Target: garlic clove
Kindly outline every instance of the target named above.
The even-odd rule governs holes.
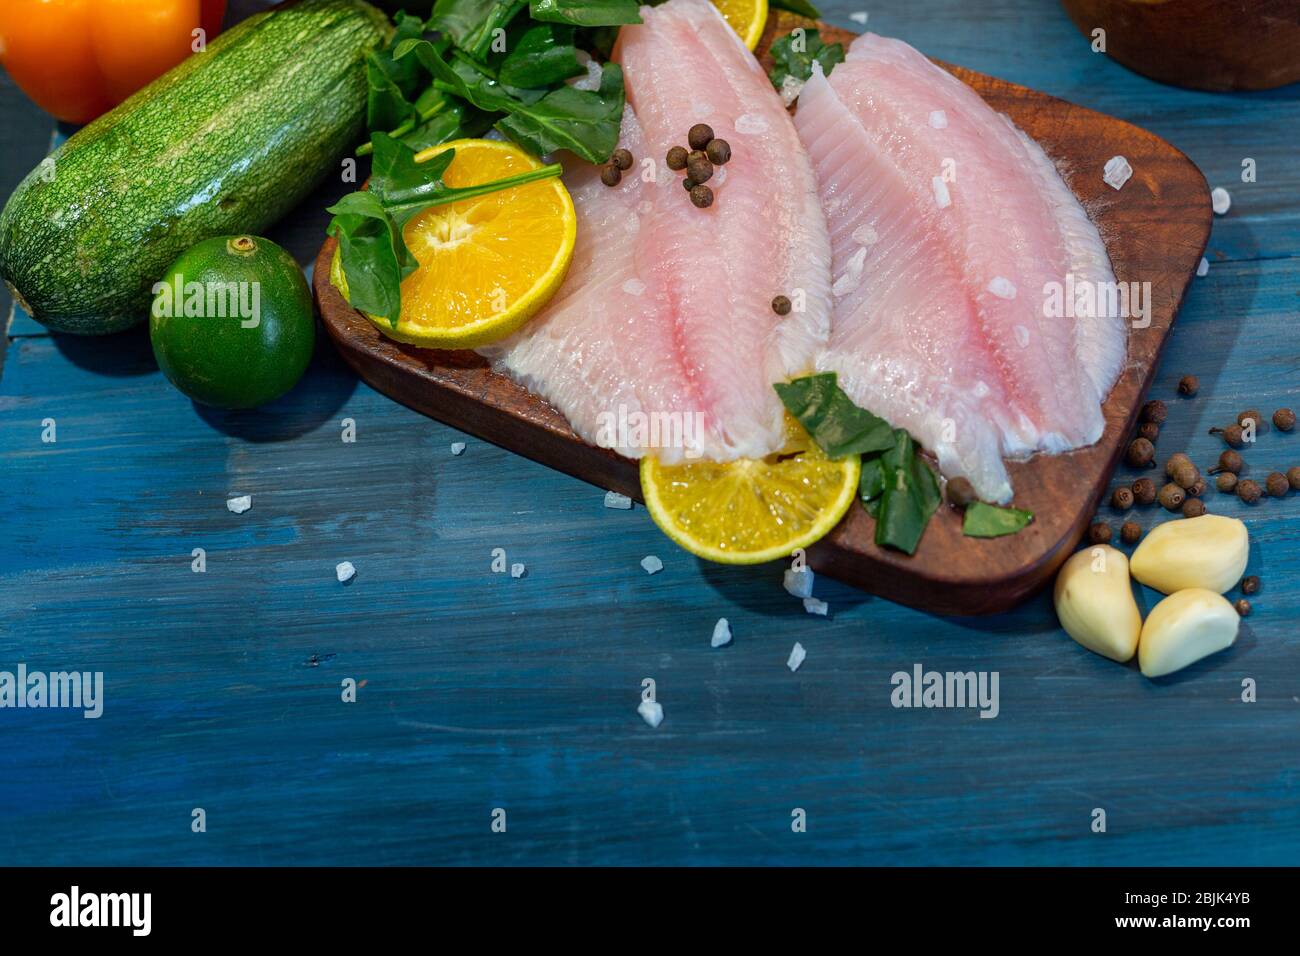
[[[1240,579],[1246,567],[1249,553],[1249,536],[1245,525],[1240,520],[1219,515],[1206,514],[1198,517],[1168,521],[1153,528],[1133,553],[1130,564],[1131,575],[1143,584],[1167,594],[1190,588],[1202,588],[1221,594],[1232,588]]]
[[[1234,644],[1241,618],[1230,603],[1218,593],[1204,588],[1191,588],[1178,591],[1159,602],[1150,612],[1142,628],[1138,652],[1140,670],[1150,679],[1172,673]]]
[[[1087,649],[1121,663],[1130,660],[1138,646],[1142,623],[1140,612],[1134,599],[1129,573],[1129,561],[1123,552],[1107,545],[1098,545],[1079,552],[1066,561],[1057,576],[1054,591],[1054,603],[1061,625],[1071,637]]]

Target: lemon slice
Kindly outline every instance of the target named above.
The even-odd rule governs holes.
[[[856,454],[841,460],[830,460],[795,421],[787,416],[787,443],[780,453],[761,459],[742,459],[724,463],[699,461],[667,466],[650,457],[642,459],[640,475],[643,498],[654,521],[669,538],[694,555],[719,563],[755,564],[781,558],[820,539],[838,523],[857,497],[861,462]]]
[[[713,0],[714,4],[733,28],[740,36],[750,50],[754,50],[758,45],[762,37],[768,16],[768,0]]]
[[[516,331],[554,295],[565,277],[575,246],[577,222],[571,197],[560,179],[551,178],[423,210],[404,225],[404,240],[420,266],[401,284],[401,312],[396,329],[383,317],[367,316],[386,336],[417,346],[445,349],[468,349],[494,342]],[[490,140],[463,139],[432,147],[416,155],[421,163],[451,148],[457,153],[442,178],[451,188],[477,185],[539,168],[543,165],[515,144]],[[330,278],[346,297],[346,286],[337,254]]]

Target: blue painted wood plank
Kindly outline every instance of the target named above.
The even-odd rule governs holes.
[[[779,566],[732,570],[700,563],[665,541],[642,510],[606,510],[600,491],[410,412],[359,383],[324,344],[301,386],[268,409],[238,414],[201,411],[165,384],[141,330],[95,341],[53,336],[19,327],[0,375],[0,469],[7,497],[0,519],[0,668],[103,670],[107,692],[101,719],[55,710],[0,710],[0,863],[483,863],[1292,864],[1300,847],[1299,662],[1298,498],[1246,506],[1210,493],[1210,510],[1242,516],[1252,529],[1251,570],[1266,581],[1236,647],[1159,683],[1085,652],[1060,631],[1046,596],[998,618],[945,620],[818,579],[832,616],[814,619],[781,588]],[[976,10],[945,0],[924,0],[871,12],[870,27],[914,41],[931,53],[1142,122],[1181,146],[1213,177],[1229,177],[1243,148],[1259,154],[1261,177],[1216,224],[1212,271],[1193,285],[1152,391],[1172,406],[1159,446],[1210,463],[1220,447],[1205,430],[1248,406],[1300,405],[1295,242],[1300,201],[1286,125],[1291,93],[1231,98],[1232,110],[1205,109],[1218,98],[1154,85],[1091,53],[1056,5],[1009,0]],[[890,675],[913,667],[999,672],[1000,714],[893,708]],[[323,229],[328,188],[272,235],[307,263]],[[1246,456],[1258,472],[1300,463],[1300,435],[1266,434]],[[653,731],[636,714],[642,679],[654,678],[666,719]],[[518,580],[489,570],[495,547],[529,570]],[[731,620],[734,645],[714,651],[708,640],[718,616]],[[1196,400],[1174,400],[1174,383],[1187,372],[1203,379]],[[224,507],[228,495],[252,494],[253,509],[238,517]],[[809,653],[797,674],[784,665],[796,639]],[[340,701],[342,679],[363,681],[356,704]],[[664,559],[664,571],[649,577],[638,565],[647,553]],[[333,566],[350,559],[358,577],[340,586]],[[1108,833],[1089,831],[1093,808],[1107,809]],[[492,808],[507,809],[508,832],[491,833]],[[190,832],[193,808],[208,811],[208,833]],[[1245,677],[1259,682],[1259,702],[1240,702]],[[808,811],[807,833],[791,832],[792,809]],[[845,26],[855,3],[825,4]],[[193,548],[206,549],[207,572],[191,571]],[[57,443],[41,442],[43,420],[56,421]],[[357,442],[341,441],[343,420],[356,423]]]

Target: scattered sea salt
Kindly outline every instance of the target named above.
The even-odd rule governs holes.
[[[713,104],[707,101],[699,100],[694,100],[691,107],[693,117],[697,119],[707,119],[714,111]]]
[[[1028,347],[1030,340],[1030,332],[1024,325],[1016,325],[1013,330],[1016,341],[1020,348],[1024,348]]]
[[[947,185],[940,176],[932,177],[932,184],[936,205],[941,209],[946,208],[951,205],[951,199]]]
[[[715,171],[711,181],[711,186],[715,189],[726,181],[727,175],[727,170],[723,167],[715,167]]]
[[[640,565],[650,575],[657,573],[663,569],[663,562],[656,556],[652,555],[648,555],[641,560]]]
[[[715,625],[711,639],[711,647],[716,648],[727,646],[732,642],[732,634],[728,620],[725,618],[720,618]]]
[[[806,82],[797,78],[794,75],[788,74],[783,78],[780,94],[784,104],[787,108],[793,104],[800,94]]]
[[[605,508],[627,510],[632,509],[633,505],[631,498],[613,491],[608,491],[605,496],[604,501]]]
[[[973,393],[976,398],[982,398],[988,395],[990,391],[989,387],[983,380],[978,380],[973,389]]]
[[[522,563],[513,563],[510,568],[511,577],[516,579],[524,577],[526,573],[526,566]]]
[[[623,283],[622,290],[626,293],[633,296],[639,296],[645,291],[646,287],[645,283],[635,278],[630,278]]]
[[[663,708],[657,701],[642,700],[638,706],[637,711],[649,726],[653,728],[657,728],[663,720]]]
[[[784,571],[783,580],[783,585],[786,591],[793,596],[802,599],[811,597],[815,577],[814,573],[810,568],[796,569],[791,568]]]
[[[936,129],[945,129],[949,125],[945,111],[941,110],[930,111],[928,120],[930,126]]]
[[[578,58],[587,71],[585,75],[573,80],[570,84],[574,89],[586,91],[597,91],[601,84],[603,69],[599,62],[583,51],[578,51]]]
[[[845,271],[834,283],[832,289],[833,294],[837,296],[846,295],[858,286],[863,272],[867,248],[864,246],[859,248],[846,264]]]
[[[336,575],[337,579],[340,583],[344,583],[352,579],[356,575],[356,570],[353,564],[349,561],[344,561],[336,565]]]
[[[867,11],[857,11],[849,14],[849,18],[856,23],[864,25],[868,22],[869,14]]]
[[[1126,158],[1121,155],[1117,155],[1108,160],[1103,171],[1103,180],[1115,190],[1119,191],[1132,175],[1132,169]]]
[[[1197,267],[1196,274],[1199,277],[1203,277],[1208,274],[1209,268],[1208,258],[1202,257]]]
[[[813,615],[826,616],[828,612],[829,607],[828,603],[810,596],[803,599],[803,604],[806,612]]]
[[[460,456],[466,450],[466,443],[462,442],[455,442],[450,445],[451,454],[454,456]]]
[[[797,671],[806,658],[806,652],[801,643],[796,642],[793,647],[788,658],[787,665],[792,672]]]
[[[987,288],[990,293],[997,297],[1002,299],[1011,300],[1015,298],[1017,291],[1015,286],[1011,281],[1004,277],[1000,276],[995,276],[988,284]]]
[[[1223,215],[1227,213],[1231,206],[1231,197],[1227,190],[1221,187],[1215,187],[1211,193],[1212,208],[1214,213],[1218,215]]]
[[[736,119],[734,126],[737,133],[748,135],[760,134],[768,130],[768,124],[765,118],[757,114],[744,114]]]
[[[869,224],[864,224],[856,229],[851,235],[852,239],[862,246],[871,246],[879,240],[878,232]]]
[[[229,498],[226,503],[229,511],[235,514],[241,514],[247,511],[251,508],[251,496],[245,495],[236,497]]]

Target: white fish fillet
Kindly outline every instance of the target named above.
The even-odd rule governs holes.
[[[618,187],[605,187],[596,168],[571,161],[565,176],[579,219],[577,244],[568,277],[553,301],[519,333],[482,351],[500,369],[550,401],[585,439],[637,458],[652,450],[667,463],[698,454],[717,460],[768,455],[783,445],[783,411],[772,384],[811,370],[830,328],[830,245],[810,163],[780,98],[750,52],[707,0],[671,0],[661,6],[641,8],[644,24],[623,27],[615,57],[623,67],[628,98],[620,142],[637,161]],[[731,144],[733,157],[709,182],[716,200],[707,210],[696,209],[664,158],[670,146],[684,144],[689,127],[703,121]],[[668,422],[700,421],[702,428],[680,440],[685,429],[620,433],[611,423],[636,421],[634,412]],[[774,314],[770,301],[780,293],[795,299],[796,310],[784,317]]]
[[[937,455],[943,473],[969,477],[982,499],[1007,502],[1012,491],[1002,458],[1081,447],[1097,441],[1105,425],[1099,405],[1118,375],[1125,353],[1125,326],[1115,315],[1073,319],[1044,316],[1044,297],[1049,283],[1115,281],[1098,233],[1041,149],[960,81],[900,41],[868,34],[858,38],[827,80],[818,68],[801,93],[795,124],[814,164],[832,241],[835,296],[831,340],[818,365],[837,374],[853,400],[906,430]]]

